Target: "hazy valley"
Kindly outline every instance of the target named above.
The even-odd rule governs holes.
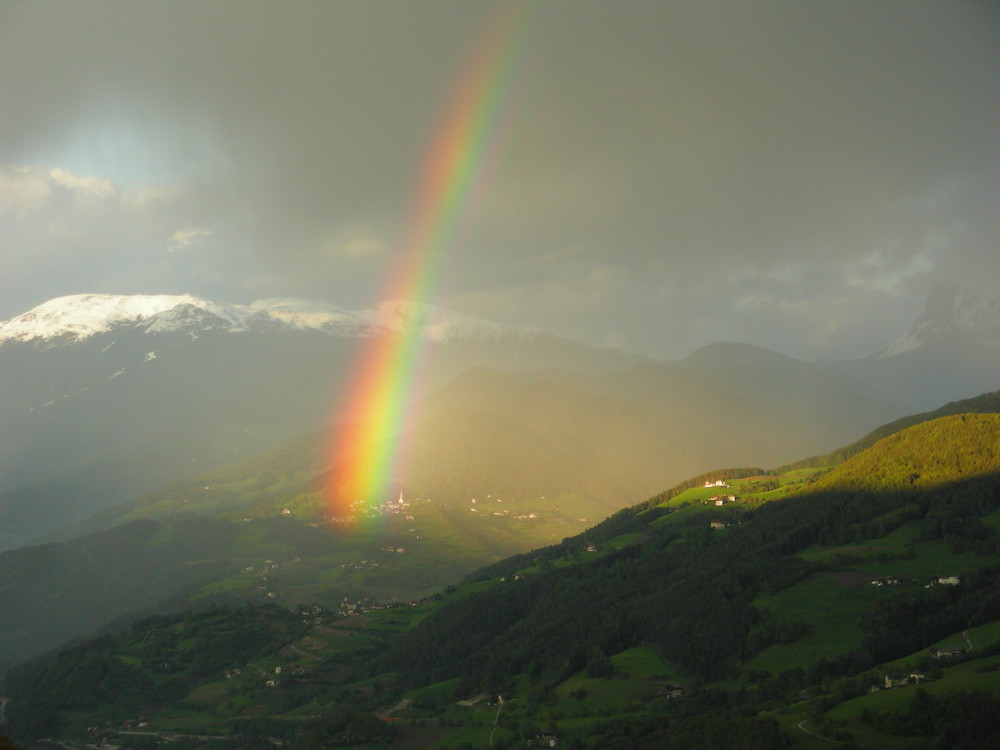
[[[807,362],[756,347],[734,344],[710,345],[677,362],[652,362],[619,350],[597,349],[535,331],[521,331],[452,313],[397,305],[356,313],[300,301],[271,301],[256,308],[230,307],[189,298],[82,296],[57,300],[4,324],[0,334],[0,361],[5,397],[0,407],[0,542],[9,547],[21,545],[167,484],[272,449],[304,434],[333,428],[351,363],[362,345],[388,331],[435,322],[425,330],[428,363],[422,422],[417,425],[411,492],[450,500],[515,491],[520,498],[583,491],[609,511],[717,465],[777,465],[835,448],[893,419],[993,389],[1000,360],[996,329],[986,324],[968,326],[970,303],[955,293],[929,303],[927,311],[896,348],[864,360]],[[296,458],[295,472],[320,474],[331,460],[317,447],[310,464]],[[468,447],[480,464],[472,469],[455,453]],[[508,467],[513,458],[532,479],[516,480]]]

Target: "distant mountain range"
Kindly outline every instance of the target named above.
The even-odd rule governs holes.
[[[830,450],[895,418],[1000,387],[996,304],[943,288],[935,293],[912,331],[879,355],[857,360],[808,362],[737,342],[712,344],[677,362],[655,362],[621,350],[596,348],[534,330],[523,330],[437,308],[397,300],[355,313],[329,304],[289,299],[234,305],[181,296],[78,295],[49,301],[0,325],[0,550],[69,527],[97,513],[176,481],[269,451],[310,432],[320,441],[338,418],[346,377],[362,345],[389,332],[416,329],[425,340],[430,366],[425,404],[415,430],[413,472],[395,479],[410,491],[456,500],[482,493],[573,496],[610,511],[715,465],[775,465]],[[336,458],[314,449],[312,463],[299,469],[303,482],[319,476]]]
[[[419,328],[424,338],[439,342],[457,338],[493,340],[507,336],[530,339],[540,333],[498,324],[438,307],[407,301],[388,301],[366,310],[352,312],[330,304],[290,298],[260,300],[247,305],[213,302],[189,295],[132,295],[82,294],[53,299],[0,325],[0,341],[42,342],[54,345],[80,341],[102,333],[138,330],[151,334],[186,333],[193,335],[209,330],[236,333],[255,331],[265,333],[281,330],[318,331],[342,337],[376,336],[382,330],[398,331]]]

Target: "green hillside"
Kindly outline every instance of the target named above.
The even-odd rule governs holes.
[[[1000,413],[1000,390],[970,398],[952,402],[932,411],[904,417],[881,426],[862,438],[831,453],[804,459],[780,468],[778,472],[802,468],[837,465],[870,447],[880,440],[907,428],[921,423],[947,416],[972,413]]]
[[[917,425],[884,439],[833,470],[767,475],[751,469],[718,472],[629,509],[562,543],[498,562],[414,606],[375,608],[347,617],[319,606],[297,607],[295,622],[286,609],[217,609],[144,621],[119,635],[75,647],[16,669],[4,681],[10,735],[23,741],[46,734],[139,747],[170,739],[185,747],[265,747],[277,739],[292,747],[527,747],[556,738],[560,746],[590,748],[791,747],[986,748],[1000,741],[1000,519],[1000,415],[951,416]],[[249,617],[257,639],[240,638]],[[713,492],[737,497],[715,506]],[[706,488],[720,478],[729,488]]]
[[[336,609],[345,601],[410,601],[441,589],[475,569],[531,547],[542,546],[575,533],[593,521],[604,515],[601,508],[583,498],[556,496],[523,501],[487,496],[461,504],[440,503],[426,498],[409,498],[401,505],[395,500],[371,511],[364,521],[350,528],[328,521],[322,493],[288,495],[272,489],[262,490],[254,503],[238,503],[239,487],[251,485],[235,473],[230,483],[181,485],[164,492],[154,503],[135,508],[111,529],[75,539],[0,553],[0,669],[77,637],[86,636],[113,620],[134,613],[171,611],[209,604],[277,602],[287,606],[314,604]]]

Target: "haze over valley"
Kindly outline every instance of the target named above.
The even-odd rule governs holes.
[[[0,325],[0,356],[6,380],[0,507],[5,546],[17,546],[80,522],[97,512],[179,480],[315,433],[313,448],[293,459],[302,480],[319,475],[339,458],[329,455],[330,431],[340,418],[337,401],[360,347],[379,337],[414,328],[427,341],[426,393],[416,422],[405,427],[413,455],[407,474],[392,477],[392,489],[454,502],[489,493],[521,499],[579,494],[591,517],[604,515],[694,475],[719,466],[774,466],[835,448],[895,418],[991,389],[1000,366],[993,310],[997,303],[942,290],[911,328],[881,354],[858,360],[807,362],[757,347],[724,342],[707,346],[678,361],[656,361],[617,349],[598,349],[536,330],[514,329],[440,309],[398,304],[355,313],[327,305],[285,299],[244,307],[185,297],[82,295],[54,300]]]

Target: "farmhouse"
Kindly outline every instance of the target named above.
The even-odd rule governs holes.
[[[908,676],[902,673],[886,673],[884,680],[884,685],[885,689],[889,689],[908,685],[910,681]]]

